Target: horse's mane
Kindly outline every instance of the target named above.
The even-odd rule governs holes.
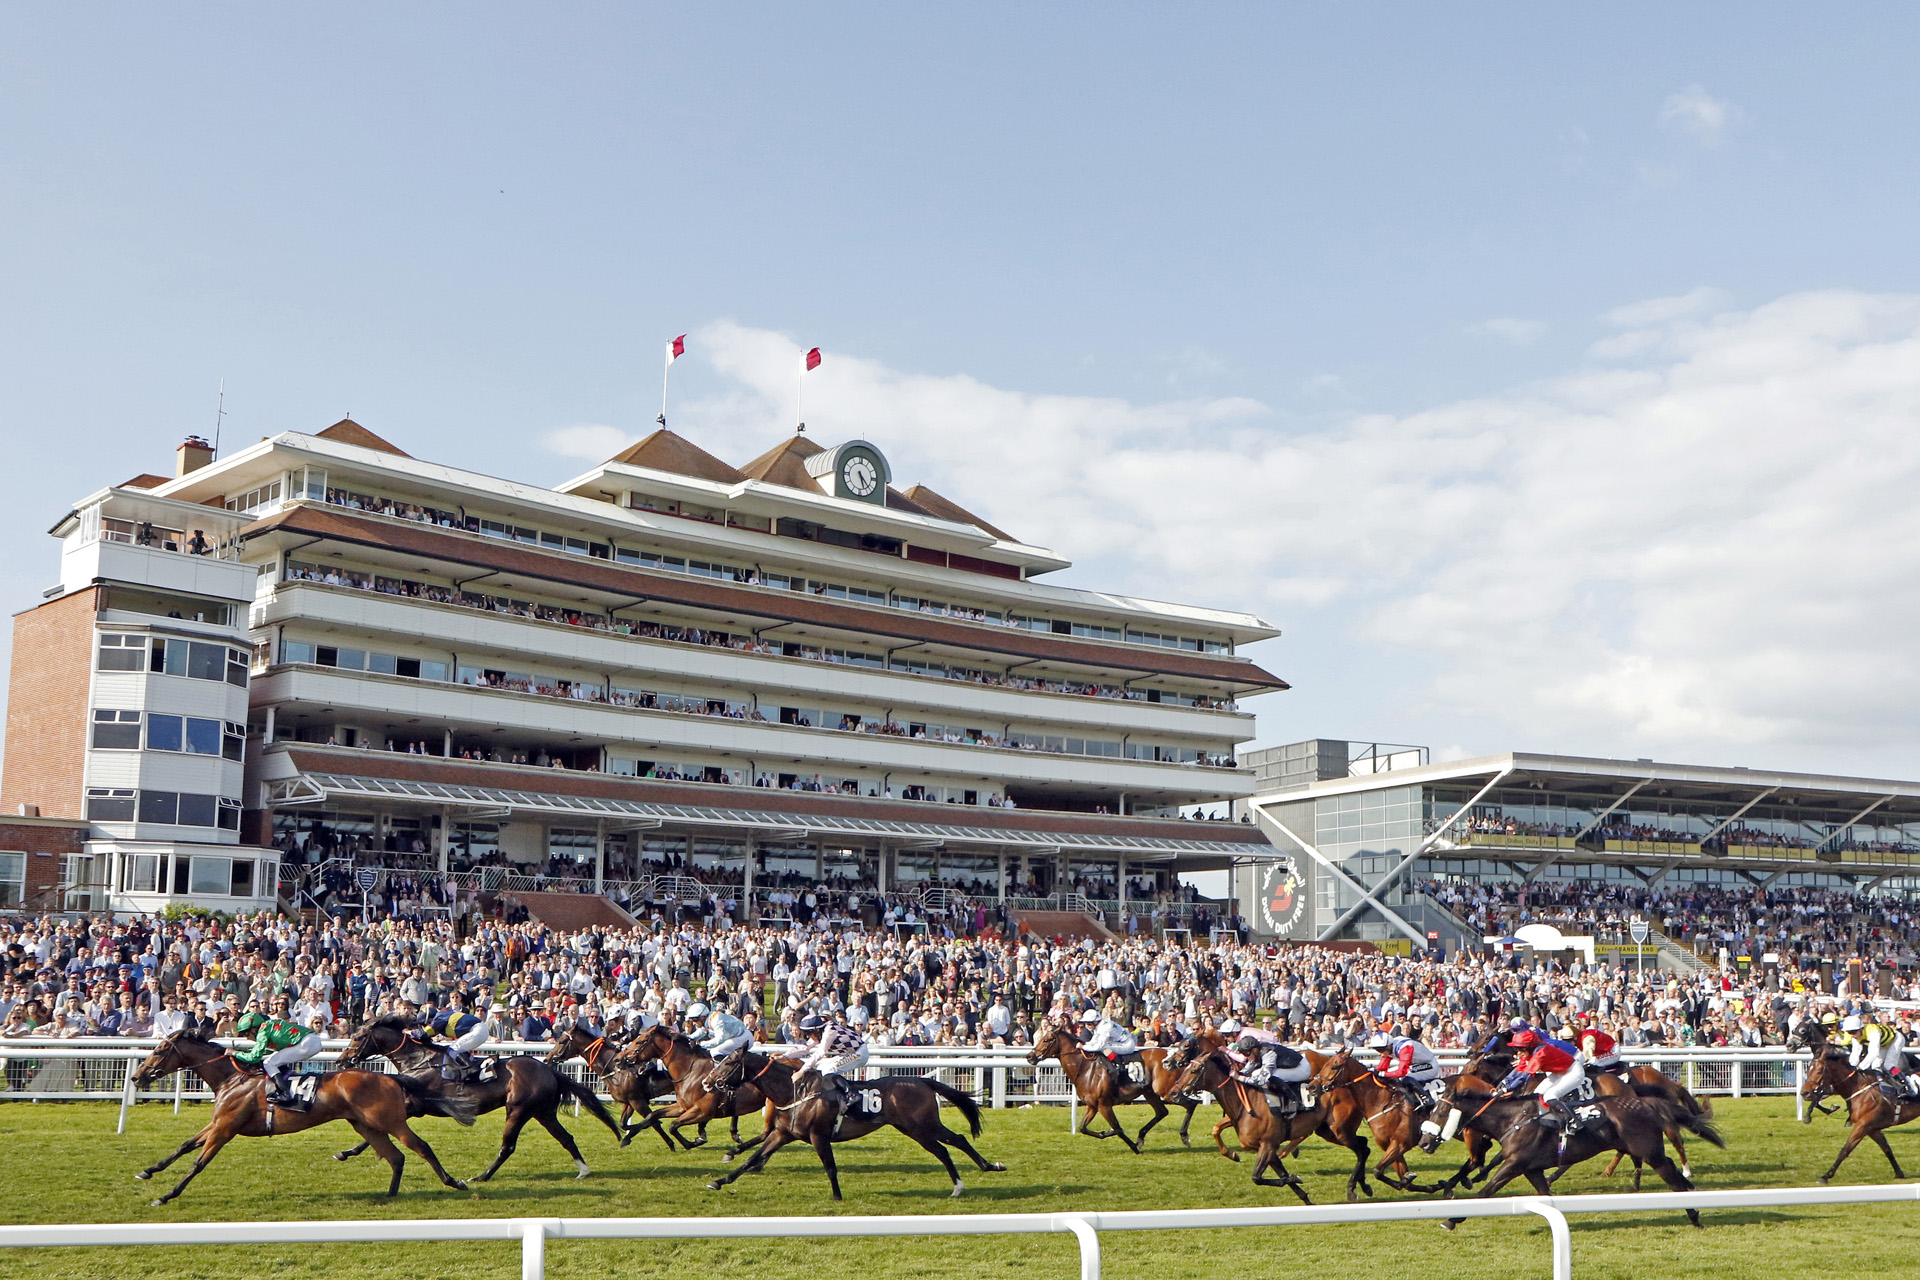
[[[364,1024],[369,1027],[390,1029],[404,1031],[412,1029],[415,1024],[415,1020],[412,1016],[402,1013],[389,1013],[377,1017]]]
[[[183,1028],[173,1034],[176,1041],[210,1045],[214,1042],[195,1028]]]

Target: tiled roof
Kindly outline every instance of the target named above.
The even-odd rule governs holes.
[[[153,489],[170,482],[172,477],[161,476],[150,473],[143,473],[124,482],[118,487],[132,489]]]
[[[736,484],[746,478],[742,473],[663,426],[609,461],[725,484]]]
[[[1259,828],[1246,824],[1208,824],[1099,815],[942,804],[770,789],[663,782],[596,773],[303,745],[286,748],[299,777],[270,784],[278,796],[267,806],[276,808],[328,798],[395,801],[543,813],[578,819],[647,820],[788,836],[818,835],[979,845],[1117,851],[1164,857],[1179,855],[1253,856],[1271,848]]]
[[[742,467],[740,472],[750,478],[818,494],[825,492],[805,468],[803,460],[823,451],[821,447],[802,435],[796,434]]]
[[[936,518],[975,526],[1006,542],[1018,542],[1015,538],[923,485],[916,485],[906,491],[904,496]]]
[[[318,438],[328,439],[339,443],[357,446],[406,458],[411,456],[348,417],[317,433]]]

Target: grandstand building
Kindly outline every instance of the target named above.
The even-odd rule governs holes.
[[[1820,887],[1865,890],[1920,885],[1920,782],[1799,774],[1752,769],[1517,753],[1433,764],[1421,748],[1356,746],[1341,741],[1319,740],[1247,754],[1262,784],[1249,806],[1278,852],[1244,882],[1242,909],[1258,932],[1293,940],[1369,939],[1390,948],[1486,943],[1440,901],[1443,886],[1492,883],[1550,886],[1574,881],[1625,886]]]
[[[143,475],[83,498],[51,531],[62,543],[60,583],[16,620],[4,781],[5,812],[87,822],[85,852],[65,855],[57,906],[147,910],[173,900],[235,910],[284,901],[312,856],[343,838],[491,891],[540,884],[643,898],[670,880],[726,881],[752,905],[775,883],[837,882],[889,893],[944,882],[981,896],[1113,909],[1172,888],[1179,871],[1222,868],[1272,850],[1244,810],[1256,779],[1235,753],[1254,733],[1244,697],[1287,687],[1238,651],[1277,632],[1256,616],[1049,585],[1067,561],[990,524],[926,487],[896,488],[886,456],[865,440],[823,447],[800,434],[736,468],[664,428],[575,479],[550,489],[418,460],[348,419],[315,434],[282,433],[218,459],[197,439],[180,447],[174,476]],[[1178,815],[1199,803],[1229,819],[1201,826]]]

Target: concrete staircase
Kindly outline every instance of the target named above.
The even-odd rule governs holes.
[[[636,919],[604,896],[583,893],[521,891],[515,890],[508,896],[524,905],[532,918],[558,931],[571,931],[595,928],[624,930],[636,925]]]
[[[1103,922],[1093,915],[1083,912],[1073,911],[1016,909],[1013,913],[1016,925],[1021,931],[1033,933],[1041,937],[1093,938],[1102,941],[1117,940],[1117,936]]]

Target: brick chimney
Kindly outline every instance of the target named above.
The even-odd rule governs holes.
[[[213,447],[199,436],[189,436],[177,449],[176,478],[186,475],[203,467],[213,460]]]

